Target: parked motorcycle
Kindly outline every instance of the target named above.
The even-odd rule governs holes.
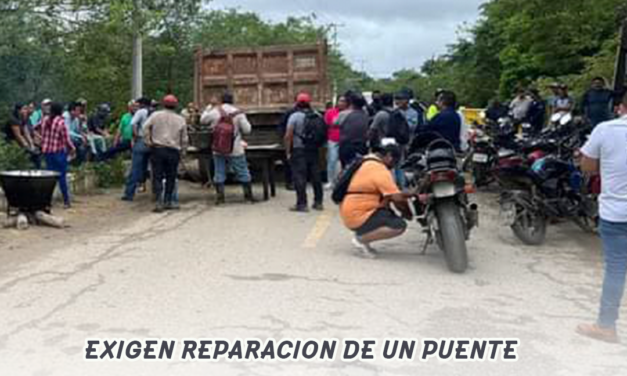
[[[478,130],[471,142],[471,150],[467,158],[464,169],[466,171],[471,171],[474,180],[474,184],[478,187],[487,186],[498,179],[499,169],[521,163],[517,155],[519,144],[515,137],[515,129],[514,124],[511,118],[502,118],[497,122],[492,122],[488,121],[484,130]]]
[[[466,242],[470,237],[471,230],[478,225],[478,209],[477,205],[469,203],[464,177],[459,168],[456,154],[453,146],[436,134],[422,134],[414,140],[410,148],[409,156],[402,167],[405,173],[409,187],[415,189],[418,197],[412,201],[417,219],[427,234],[427,240],[424,246],[423,255],[426,251],[428,246],[435,241],[444,253],[448,267],[453,273],[464,273],[468,268],[468,259]]]
[[[546,237],[547,225],[551,219],[570,219],[586,231],[593,231],[598,220],[598,208],[596,204],[596,195],[585,184],[592,184],[584,179],[582,174],[572,162],[551,156],[547,156],[534,162],[531,168],[523,168],[510,172],[508,183],[510,189],[503,191],[500,198],[501,214],[501,222],[505,225],[510,226],[517,237],[524,243],[528,245],[540,245],[544,243]]]

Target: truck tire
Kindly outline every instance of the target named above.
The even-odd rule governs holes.
[[[454,200],[445,200],[437,203],[435,207],[439,225],[440,239],[443,249],[449,270],[455,273],[464,273],[468,267],[468,258],[464,226],[459,208]]]

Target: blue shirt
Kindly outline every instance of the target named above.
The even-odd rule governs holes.
[[[462,127],[460,115],[453,109],[448,108],[442,111],[429,122],[425,130],[428,132],[434,132],[439,134],[454,146],[457,151],[461,150],[460,140],[461,128]]]

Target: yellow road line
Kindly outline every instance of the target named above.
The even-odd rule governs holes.
[[[331,213],[326,212],[320,215],[319,215],[314,226],[309,234],[305,240],[303,244],[303,248],[310,249],[315,249],[319,241],[323,238],[331,224],[331,222],[333,217]]]

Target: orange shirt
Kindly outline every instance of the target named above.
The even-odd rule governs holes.
[[[401,193],[397,185],[394,180],[392,173],[383,163],[376,161],[366,161],[354,175],[348,190],[348,194],[345,198],[340,207],[340,213],[344,223],[350,230],[356,230],[364,224],[377,209],[381,208],[382,198],[388,196]],[[373,158],[373,156],[369,156],[366,158]]]

